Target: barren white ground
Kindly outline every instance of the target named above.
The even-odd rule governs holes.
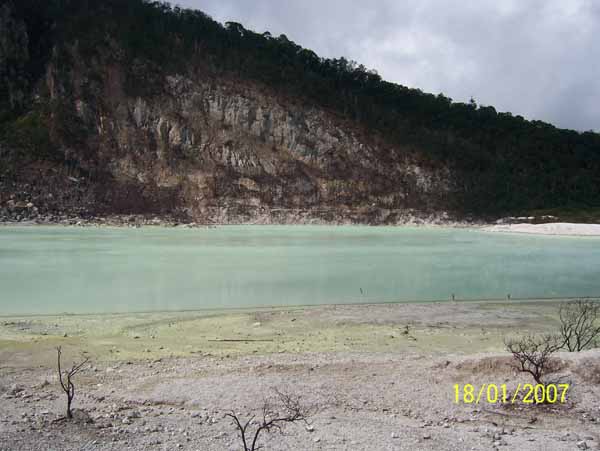
[[[3,318],[0,322],[0,395],[3,403],[0,418],[0,450],[242,450],[236,430],[225,413],[233,411],[246,418],[256,413],[273,388],[301,396],[304,403],[316,409],[310,425],[288,425],[282,434],[265,434],[260,441],[266,450],[552,450],[600,449],[600,352],[564,353],[558,356],[559,375],[565,376],[572,384],[565,405],[467,405],[454,403],[454,384],[508,384],[509,389],[532,379],[512,370],[510,356],[502,350],[502,337],[527,329],[537,333],[554,329],[556,302],[533,302],[526,304],[452,303],[317,307],[292,310],[267,310],[206,317],[200,314],[103,318],[87,317]],[[76,421],[63,421],[64,400],[56,379],[53,346],[63,344],[64,354],[74,356],[83,348],[92,358],[92,365],[77,381],[75,408],[79,409]],[[246,341],[222,341],[232,337]]]
[[[484,227],[484,230],[495,232],[507,232],[532,234],[551,235],[574,236],[600,236],[600,224],[557,223],[535,224],[523,223],[517,224],[508,224],[496,225]]]

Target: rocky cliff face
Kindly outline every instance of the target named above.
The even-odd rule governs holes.
[[[281,97],[264,86],[227,77],[216,77],[193,67],[183,73],[160,74],[152,80],[153,88],[127,86],[132,69],[143,80],[145,63],[119,60],[118,47],[105,50],[104,57],[91,59],[80,55],[76,46],[55,49],[45,71],[28,98],[31,109],[44,105],[51,138],[63,162],[59,163],[31,162],[1,187],[4,214],[26,218],[47,214],[97,215],[118,213],[171,214],[201,222],[236,223],[293,223],[316,222],[391,224],[419,218],[443,217],[452,178],[448,168],[422,161],[406,149],[386,144],[384,138],[338,116],[295,99]],[[11,21],[8,10],[0,8],[0,19],[10,30],[0,40],[0,58],[8,62],[27,60],[27,34],[21,25]],[[18,62],[1,73],[11,104],[25,101],[21,87],[27,84],[18,78]]]
[[[0,3],[0,222],[5,218],[93,217],[122,214],[171,216],[198,222],[350,222],[384,224],[448,214],[465,219],[557,213],[566,219],[588,215],[600,207],[600,133],[568,131],[472,102],[468,104],[384,81],[378,74],[343,58],[325,59],[282,36],[253,32],[236,23],[219,24],[203,13],[143,0],[5,0]]]

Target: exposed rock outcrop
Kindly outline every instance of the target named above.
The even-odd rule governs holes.
[[[14,18],[7,4],[0,8],[0,21],[4,27],[0,37],[0,58],[3,62],[1,75],[9,107],[27,103],[30,110],[41,111],[59,162],[28,161],[0,184],[0,212],[5,218],[28,220],[49,215],[90,217],[109,214],[172,215],[192,221],[227,223],[277,223],[332,222],[382,224],[412,221],[416,218],[444,220],[452,173],[443,165],[419,159],[414,151],[390,144],[381,136],[335,114],[295,98],[287,98],[258,83],[238,80],[231,76],[219,76],[192,66],[181,73],[163,73],[161,68],[149,68],[148,62],[126,60],[115,42],[92,57],[82,55],[76,43],[55,46],[38,81],[19,77],[27,60],[27,29]],[[153,87],[130,88],[131,74],[141,80],[151,72]],[[34,203],[35,210],[14,207]]]

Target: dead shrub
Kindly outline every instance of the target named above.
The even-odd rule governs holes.
[[[262,432],[270,432],[274,430],[282,431],[285,424],[300,422],[304,423],[308,425],[308,417],[312,414],[312,409],[302,404],[299,397],[283,393],[275,389],[276,398],[265,399],[259,419],[255,421],[256,416],[253,416],[244,422],[233,412],[226,415],[232,419],[240,434],[240,437],[245,451],[255,451],[261,448],[258,444],[258,439]],[[253,434],[249,431],[253,424],[255,428]]]
[[[581,299],[567,302],[561,304],[559,310],[559,316],[561,324],[560,329],[560,334],[563,341],[562,347],[571,352],[577,352],[597,346],[600,335],[600,325],[598,322],[600,315],[600,303],[596,300],[585,300]]]
[[[561,343],[560,338],[554,335],[547,334],[538,336],[528,335],[519,338],[505,339],[505,345],[508,352],[512,353],[516,370],[530,374],[534,379],[537,384],[545,384],[544,379],[546,375],[556,371],[557,363],[553,358],[553,354],[561,348]]]
[[[61,361],[62,351],[61,347],[57,347],[57,368],[60,384],[67,397],[67,418],[72,419],[73,417],[71,407],[75,394],[75,388],[73,381],[74,376],[79,373],[88,362],[90,358],[86,357],[81,363],[74,363],[70,370],[61,370]]]

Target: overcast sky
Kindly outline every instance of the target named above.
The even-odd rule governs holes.
[[[600,0],[374,0],[370,2],[362,0],[177,0],[172,3],[204,11],[219,22],[236,21],[257,32],[270,31],[273,35],[286,34],[288,38],[324,57],[345,56],[378,71],[384,79],[437,94],[441,92],[457,101],[468,101],[472,96],[479,104],[495,106],[499,111],[510,111],[530,119],[540,119],[565,128],[600,131]]]

